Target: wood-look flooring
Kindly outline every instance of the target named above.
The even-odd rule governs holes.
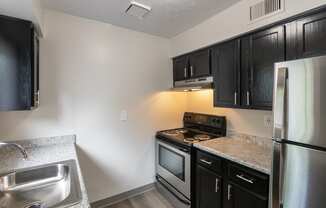
[[[149,191],[142,194],[126,200],[113,205],[111,205],[105,208],[175,208],[159,193],[158,193],[156,189]]]

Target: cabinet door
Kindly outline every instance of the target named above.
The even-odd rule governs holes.
[[[280,26],[251,35],[250,42],[251,53],[250,57],[251,65],[250,91],[249,100],[251,108],[257,109],[268,110],[272,110],[273,93],[274,71],[274,63],[284,61],[285,57],[284,26]]]
[[[214,78],[214,87],[215,85],[214,94],[214,106],[219,107],[240,107],[240,97],[239,74],[239,67],[240,51],[239,40],[235,40],[219,45],[213,49],[212,56],[212,70]]]
[[[298,54],[299,58],[303,58],[322,55],[326,54],[326,43],[325,39],[326,35],[326,12],[310,16],[301,20],[297,21],[298,45]]]
[[[211,74],[210,65],[210,51],[209,49],[205,49],[197,52],[195,52],[189,56],[189,74],[191,78],[201,77],[205,76],[209,76]]]
[[[188,58],[187,56],[183,56],[181,57],[175,58],[173,61],[173,67],[174,81],[184,80],[188,78]]]
[[[226,203],[226,208],[268,208],[268,200],[265,198],[256,195],[244,189],[239,186],[232,183],[228,183],[227,186],[227,192]]]
[[[222,178],[213,172],[209,170],[198,165],[197,164],[196,171],[196,208],[221,208],[222,206]]]
[[[0,17],[0,52],[1,56],[0,65],[0,111],[15,110],[30,110],[32,103],[32,80],[31,57],[32,51],[32,31],[30,22],[7,17]]]

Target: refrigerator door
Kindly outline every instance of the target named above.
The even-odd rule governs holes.
[[[274,142],[274,157],[281,159],[273,164],[272,200],[272,208],[318,208],[325,207],[326,201],[325,193],[326,181],[326,152],[307,148],[290,144]]]
[[[275,64],[274,104],[274,139],[289,140],[287,141],[306,144],[314,146],[326,147],[326,84],[326,56],[279,63]]]

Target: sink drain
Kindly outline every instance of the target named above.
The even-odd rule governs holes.
[[[41,202],[37,202],[33,203],[24,207],[25,208],[45,208]]]

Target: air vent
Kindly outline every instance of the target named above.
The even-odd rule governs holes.
[[[259,2],[250,7],[250,21],[252,21],[257,20],[262,18],[279,12],[283,10],[283,0],[266,0]]]
[[[140,19],[142,19],[151,11],[151,7],[147,6],[137,2],[133,1],[131,1],[129,6],[126,10],[125,13],[132,16],[136,17]]]

